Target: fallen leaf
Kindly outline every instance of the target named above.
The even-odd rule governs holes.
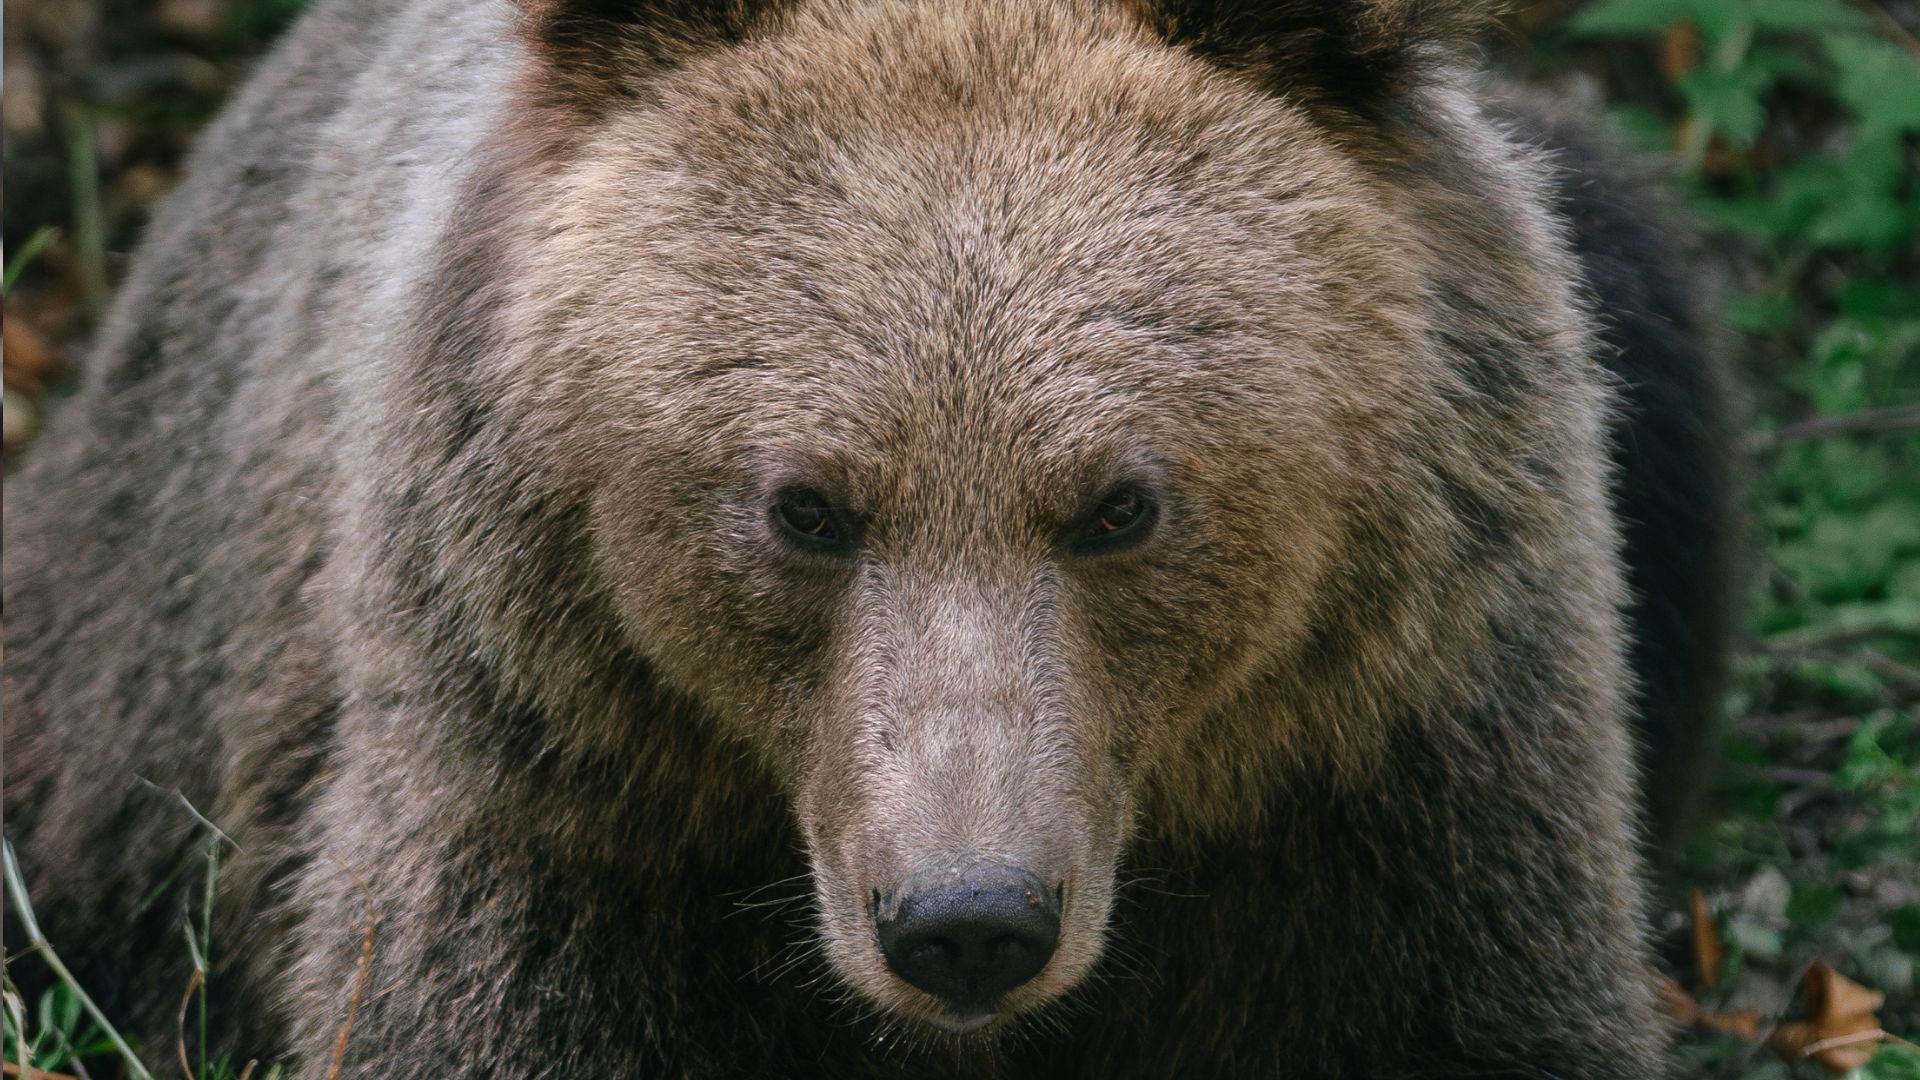
[[[1779,1026],[1769,1041],[1770,1046],[1789,1062],[1812,1060],[1839,1076],[1866,1065],[1881,1042],[1888,1038],[1875,1013],[1884,1004],[1884,995],[1845,978],[1824,963],[1815,962],[1803,976],[1803,999],[1808,1019]]]
[[[1702,1014],[1696,1021],[1697,1026],[1723,1034],[1732,1035],[1744,1040],[1751,1040],[1759,1036],[1760,1016],[1759,1011],[1748,1009],[1715,1014]]]
[[[59,365],[57,352],[44,336],[16,311],[8,311],[4,321],[0,323],[0,335],[4,335],[4,342],[0,344],[0,353],[4,353],[4,381],[7,388],[30,395],[38,393],[41,386]]]
[[[1689,908],[1692,954],[1696,970],[1705,986],[1711,988],[1718,985],[1722,974],[1725,952],[1716,923],[1700,890],[1694,890],[1689,899]]]
[[[1867,1064],[1884,1035],[1872,1017],[1861,1018],[1868,1026],[1860,1030],[1821,1036],[1815,1025],[1807,1022],[1794,1022],[1781,1025],[1769,1040],[1769,1045],[1786,1060],[1794,1063],[1811,1059],[1837,1075],[1843,1075]]]
[[[1701,34],[1697,26],[1691,21],[1683,20],[1670,25],[1659,39],[1659,65],[1662,75],[1670,82],[1677,81],[1698,66],[1701,49]]]
[[[1671,977],[1660,976],[1659,991],[1663,1010],[1677,1023],[1750,1040],[1758,1036],[1760,1018],[1756,1010],[1741,1010],[1723,1013],[1713,1013],[1706,1010]]]
[[[1682,1025],[1693,1025],[1703,1013],[1696,1001],[1673,978],[1663,975],[1659,978],[1659,991],[1663,1012]]]
[[[1809,1018],[1817,1024],[1827,1019],[1875,1012],[1884,1004],[1885,996],[1843,976],[1824,963],[1814,962],[1803,975],[1803,995]]]

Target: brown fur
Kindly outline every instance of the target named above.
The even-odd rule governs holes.
[[[348,1003],[365,919],[378,917],[377,959],[346,1058],[352,1075],[1653,1077],[1662,1045],[1641,960],[1618,536],[1608,503],[1611,394],[1542,158],[1488,118],[1450,48],[1473,13],[1390,1],[1352,7],[1004,0],[817,0],[780,4],[435,1],[392,15],[340,0],[314,13],[215,132],[128,284],[86,393],[8,497],[8,826],[69,940],[98,933],[97,974],[136,971],[121,1004],[159,1024],[180,967],[124,902],[181,857],[189,822],[128,777],[179,789],[243,845],[221,922],[234,1020],[320,1075]],[[1067,895],[1059,953],[981,1035],[942,1035],[941,1006],[885,969],[868,906],[920,867],[981,858],[1028,866]],[[798,483],[826,492],[861,528],[847,558],[788,551],[768,525],[773,494]],[[1159,492],[1163,512],[1148,542],[1123,554],[1075,555],[1064,537],[1119,482]],[[811,905],[798,928],[749,907],[767,886]]]

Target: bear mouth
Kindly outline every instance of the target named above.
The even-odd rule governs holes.
[[[967,1035],[977,1033],[994,1024],[1001,1017],[998,1012],[989,1011],[985,1012],[959,1014],[949,1013],[931,1018],[931,1024],[950,1035]]]

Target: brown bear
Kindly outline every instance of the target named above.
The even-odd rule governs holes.
[[[1661,1074],[1664,1040],[1645,963],[1631,715],[1683,733],[1710,707],[1723,631],[1725,481],[1716,380],[1661,228],[1583,136],[1489,90],[1467,59],[1479,13],[1456,0],[320,0],[211,130],[134,264],[81,392],[6,490],[7,827],[50,936],[115,1010],[169,1057],[188,963],[178,896],[143,904],[205,836],[176,793],[228,834],[213,941],[216,1032],[303,1077],[1227,1077],[1644,1080]],[[1683,737],[1654,766],[1683,772]]]

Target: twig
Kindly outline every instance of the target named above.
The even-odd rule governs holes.
[[[1868,0],[1849,0],[1850,5],[1863,11],[1875,20],[1886,34],[1915,55],[1920,55],[1920,41],[1878,3]]]
[[[179,1059],[186,1080],[196,1080],[196,1075],[190,1064],[184,1036],[187,1013],[196,989],[200,986],[202,979],[202,972],[197,967],[190,975],[186,989],[182,996],[177,1018],[177,1047]]]
[[[80,267],[85,305],[89,319],[97,324],[105,310],[107,292],[105,220],[101,201],[94,126],[85,106],[70,102],[64,110],[68,176],[74,216],[73,231],[74,250]]]
[[[1920,636],[1913,628],[1889,622],[1862,626],[1813,627],[1780,634],[1764,644],[1764,651],[1773,655],[1802,655],[1824,649],[1831,649],[1887,637]]]
[[[193,818],[220,840],[232,847],[241,854],[245,854],[245,850],[223,829],[199,811],[179,788],[166,788],[144,777],[135,777],[139,783],[150,790],[163,795],[169,795],[177,799]]]
[[[1762,766],[1738,770],[1740,774],[1751,778],[1771,781],[1800,788],[1829,789],[1833,786],[1833,777],[1831,773],[1819,770],[1784,766]]]
[[[42,933],[30,904],[11,841],[4,841],[4,871],[6,891],[24,932],[31,943],[40,948],[42,959],[59,980],[73,993],[85,1011],[101,1029],[125,1062],[129,1075],[140,1080],[153,1080],[152,1076],[127,1043],[61,960]]]
[[[350,1035],[368,981],[375,942],[378,913],[378,907],[370,893],[362,883],[362,891],[367,893],[369,912],[360,956],[357,963],[353,993],[350,999],[347,1015],[339,1030],[326,1080],[339,1080],[344,1062]]]
[[[207,873],[203,904],[200,952],[202,986],[198,1004],[199,1056],[202,1072],[206,1069],[208,1034],[208,1007],[204,981],[211,978],[212,950],[211,930],[219,870],[219,843],[216,839],[207,841]]]
[[[1920,1053],[1920,1046],[1878,1028],[1841,1035],[1818,1041],[1809,1044],[1799,1050],[1798,1056],[1804,1059],[1830,1049],[1835,1049],[1859,1044],[1865,1042],[1890,1042]]]
[[[1895,691],[1920,689],[1920,669],[1896,660],[1875,649],[1862,646],[1851,652],[1814,646],[1799,646],[1762,644],[1758,650],[1775,662],[1816,661],[1831,664],[1856,663],[1890,681]]]
[[[1823,707],[1812,707],[1777,713],[1765,713],[1734,718],[1734,728],[1744,734],[1758,736],[1792,734],[1805,743],[1831,742],[1851,736],[1860,726],[1864,714],[1872,710],[1850,707],[1838,711]]]
[[[1865,666],[1886,678],[1894,680],[1908,687],[1920,688],[1920,669],[1898,661],[1874,649],[1864,648],[1856,659]]]
[[[0,1074],[9,1077],[24,1077],[28,1080],[81,1080],[81,1078],[68,1074],[58,1073],[36,1068],[23,1072],[20,1067],[11,1062],[2,1062],[0,1066]]]
[[[1785,425],[1775,433],[1774,443],[1782,443],[1843,435],[1875,433],[1905,433],[1920,432],[1920,406],[1892,406],[1865,409],[1836,416],[1815,417]]]

